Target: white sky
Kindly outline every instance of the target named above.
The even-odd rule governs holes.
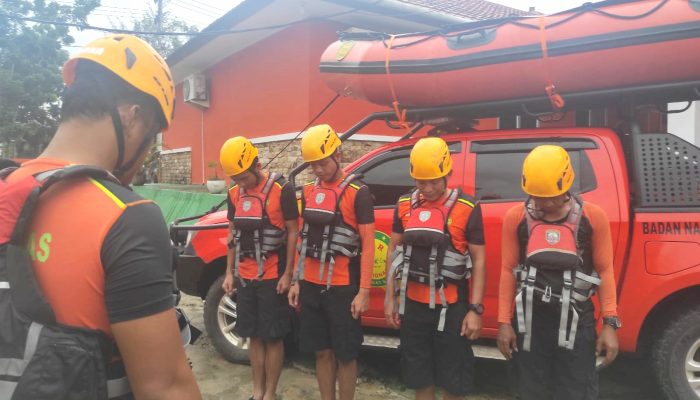
[[[243,0],[165,0],[166,8],[172,14],[191,25],[195,25],[201,30],[241,2]],[[132,27],[132,19],[138,19],[146,13],[148,9],[155,6],[154,0],[101,0],[102,5],[89,16],[88,21],[92,26],[111,27],[119,27],[120,22],[127,27]],[[578,6],[582,4],[587,0],[490,0],[490,1],[526,11],[533,6],[540,12],[548,14],[554,13]],[[81,31],[73,30],[76,43],[66,50],[72,53],[77,52],[80,47],[92,40],[106,34],[98,31]],[[55,0],[62,4],[71,4],[74,0]]]

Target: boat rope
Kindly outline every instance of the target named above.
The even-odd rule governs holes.
[[[471,22],[466,24],[450,25],[437,30],[401,34],[393,35],[399,38],[420,37],[416,40],[392,46],[395,48],[400,48],[412,46],[438,36],[449,38],[477,33],[486,29],[496,29],[504,25],[510,24],[529,29],[542,29],[536,24],[532,24],[522,21],[526,18],[531,20],[532,16],[524,17],[511,17],[486,21]],[[602,10],[598,4],[590,3],[586,3],[580,7],[570,15],[560,20],[552,22],[544,28],[550,29],[566,23],[587,13],[592,13],[614,19],[629,20],[642,19],[655,13],[661,9],[670,0],[659,0],[659,2],[650,9],[635,15],[627,15],[617,14]],[[361,36],[351,33],[343,33],[343,40],[377,40],[376,36],[372,36],[365,33]],[[379,34],[383,36],[382,41],[386,48],[387,44],[384,39],[392,37],[388,34]]]
[[[295,136],[286,143],[284,147],[263,166],[263,169],[267,168],[270,164],[286,150],[301,134],[305,131],[326,111],[331,107],[340,96],[340,94],[336,94],[323,108],[323,109],[319,112],[307,123],[305,127],[298,132]]]
[[[394,40],[396,37],[396,35],[391,35],[389,39],[388,45],[386,46],[385,69],[389,88],[393,99],[392,104],[395,113],[398,121],[399,125],[403,128],[408,132],[410,131],[410,126],[406,120],[406,109],[402,109],[397,97],[392,78],[390,68],[390,55]]]
[[[548,52],[546,33],[546,29],[545,16],[541,16],[539,19],[540,33],[540,43],[542,51],[543,70],[544,72],[546,85],[545,90],[553,109],[556,111],[560,110],[565,107],[565,102],[561,95],[557,94],[556,87],[552,80],[549,61]]]

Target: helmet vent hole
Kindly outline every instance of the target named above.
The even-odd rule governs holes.
[[[137,59],[134,53],[128,48],[126,48],[125,51],[127,64],[127,68],[130,69],[132,68]]]

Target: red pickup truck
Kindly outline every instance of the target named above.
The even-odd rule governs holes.
[[[450,185],[472,194],[481,202],[486,237],[487,269],[483,339],[476,348],[477,355],[497,358],[501,356],[493,347],[497,329],[497,299],[500,269],[500,245],[502,217],[509,208],[526,198],[520,187],[521,166],[526,154],[538,144],[557,143],[569,151],[576,173],[573,191],[602,207],[609,217],[614,245],[614,266],[622,327],[618,332],[622,351],[647,356],[663,390],[670,399],[700,399],[700,149],[668,133],[640,133],[632,123],[631,128],[617,131],[608,128],[576,127],[457,132],[443,136],[451,148],[454,164]],[[182,226],[178,220],[173,227],[173,239],[181,245],[180,264],[177,271],[177,282],[184,292],[205,299],[205,325],[214,345],[229,361],[245,361],[247,343],[230,332],[236,321],[235,297],[224,297],[220,286],[225,267],[226,216],[224,211],[202,216],[193,227]],[[350,164],[345,171],[362,174],[374,197],[376,222],[376,254],[369,310],[361,318],[366,331],[365,345],[391,347],[398,345],[396,332],[387,328],[383,314],[386,251],[389,241],[393,208],[399,195],[408,192],[414,184],[408,173],[409,151],[416,139],[410,138],[383,146]],[[343,135],[344,140],[373,120],[392,119],[393,113],[376,113],[367,117]],[[292,180],[304,165],[293,170]],[[422,122],[415,125],[415,132],[422,128]]]

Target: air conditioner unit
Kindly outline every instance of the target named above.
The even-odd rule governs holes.
[[[208,98],[207,84],[205,75],[201,74],[194,74],[185,78],[183,85],[183,96],[185,102],[208,106],[209,96]]]

